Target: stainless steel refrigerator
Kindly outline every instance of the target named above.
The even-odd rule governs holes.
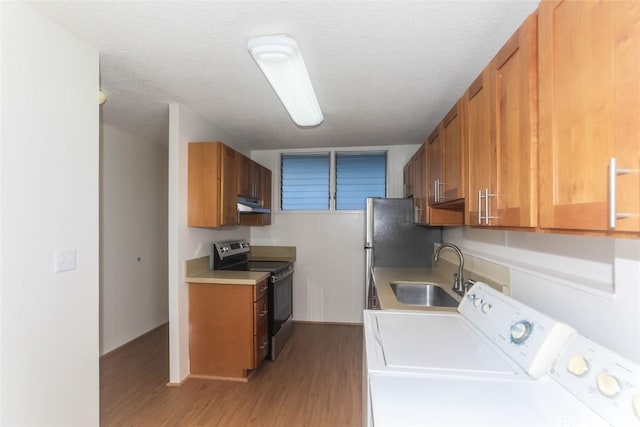
[[[372,273],[374,267],[431,267],[434,248],[434,244],[442,241],[442,227],[427,227],[414,224],[414,208],[412,199],[388,198],[366,198],[366,206],[365,255],[366,264],[365,277],[365,306],[371,309],[373,304]]]

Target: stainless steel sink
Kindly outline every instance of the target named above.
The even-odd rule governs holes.
[[[397,282],[391,283],[391,287],[398,301],[403,304],[419,306],[436,307],[457,307],[459,303],[442,288],[436,284],[430,283],[418,283]]]

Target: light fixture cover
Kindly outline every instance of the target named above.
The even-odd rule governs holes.
[[[278,96],[293,121],[299,126],[304,127],[315,126],[321,123],[324,119],[314,91],[299,47],[294,39],[286,35],[257,36],[250,39],[247,46],[249,51]]]

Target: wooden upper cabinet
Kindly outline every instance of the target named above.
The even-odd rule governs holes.
[[[237,152],[221,143],[221,195],[221,205],[222,215],[221,225],[233,225],[237,224],[237,195],[236,190],[237,186],[236,161]]]
[[[252,198],[260,198],[260,165],[249,158],[238,153],[237,166],[237,178],[238,184],[237,195]]]
[[[237,218],[236,213],[237,209],[236,200],[236,152],[230,148],[219,142],[199,142],[189,143],[188,150],[188,226],[203,227],[214,227],[236,224]]]
[[[414,164],[413,163],[413,157],[405,165],[403,169],[403,198],[411,197],[413,194],[414,172],[413,171]]]
[[[443,121],[443,145],[444,149],[443,158],[444,166],[443,181],[441,181],[441,190],[439,191],[440,201],[446,202],[464,199],[465,195],[464,170],[463,115],[463,101],[461,98],[445,117]]]
[[[429,164],[429,190],[428,195],[429,205],[459,201],[464,201],[465,193],[464,174],[463,113],[463,101],[461,98],[444,118],[438,128],[434,130],[427,140]]]
[[[247,157],[239,153],[238,152],[237,159],[237,164],[236,168],[237,172],[237,194],[242,196],[249,197],[253,197],[252,190],[252,161]]]
[[[271,187],[271,181],[272,174],[271,170],[242,155],[237,154],[244,159],[238,162],[238,168],[244,169],[238,172],[238,181],[244,181],[238,187],[238,195],[258,200],[261,207],[270,209],[272,196]],[[271,224],[271,213],[241,213],[238,220],[240,225],[249,225],[254,226],[267,225]]]
[[[609,178],[610,159],[615,159],[618,169],[640,170],[640,1],[585,1],[543,1],[539,8],[539,106],[540,110],[539,155],[539,226],[544,229],[593,230],[610,233],[640,231],[640,174],[633,172]],[[609,226],[610,208],[617,214],[631,214],[627,218],[614,219],[613,227]],[[615,194],[609,194],[609,184],[615,184]]]
[[[491,102],[494,98],[490,85],[494,81],[495,69],[493,61],[473,83],[465,94],[466,114],[466,125],[467,157],[469,188],[466,213],[466,224],[473,225],[481,225],[485,223],[484,214],[486,210],[484,196],[488,189],[495,191],[496,183],[496,159],[495,122],[491,114]]]
[[[413,201],[415,214],[414,217],[414,222],[423,225],[428,225],[429,223],[427,195],[427,173],[428,169],[427,165],[426,144],[425,142],[413,156],[411,161],[413,165],[413,186],[414,190],[413,195]]]
[[[469,191],[467,205],[467,223],[471,225],[535,228],[537,221],[537,193],[536,189],[537,153],[537,20],[536,15],[530,15],[499,52],[465,94],[468,154]]]

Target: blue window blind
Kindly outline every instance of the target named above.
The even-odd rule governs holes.
[[[386,197],[386,152],[337,152],[336,157],[336,210],[364,210],[366,197]]]
[[[295,154],[281,156],[281,210],[329,210],[329,187],[330,157],[329,153]]]

